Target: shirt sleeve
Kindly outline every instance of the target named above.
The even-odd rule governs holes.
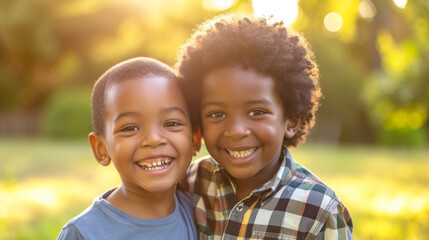
[[[63,228],[58,237],[57,240],[85,240],[85,239],[81,234],[77,228],[72,224],[68,224]]]
[[[316,237],[315,239],[338,240],[351,240],[353,239],[352,235],[353,225],[350,213],[343,203],[340,202],[332,213],[328,217],[322,229]]]

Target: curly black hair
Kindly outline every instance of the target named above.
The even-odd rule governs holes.
[[[218,16],[205,22],[197,28],[192,36],[180,50],[178,60],[175,66],[179,76],[179,82],[184,90],[189,103],[193,103],[190,109],[192,122],[200,124],[200,103],[201,81],[208,72],[217,68],[240,66],[258,71],[269,76],[274,80],[275,88],[281,99],[286,117],[290,119],[300,118],[302,122],[301,126],[296,135],[290,139],[284,139],[284,146],[296,146],[304,142],[309,131],[315,122],[315,113],[319,105],[321,93],[318,81],[319,77],[317,66],[313,59],[313,54],[303,38],[284,26],[282,22],[269,23],[266,18],[256,18],[233,14]]]

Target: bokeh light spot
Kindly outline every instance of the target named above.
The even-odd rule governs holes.
[[[326,15],[324,19],[324,25],[326,29],[330,32],[338,32],[341,28],[343,24],[343,20],[340,14],[339,14],[335,12],[331,12]]]
[[[365,19],[370,20],[372,20],[376,14],[377,12],[376,8],[374,4],[371,0],[364,0],[360,2],[358,7],[360,16]]]
[[[394,4],[398,7],[401,8],[405,8],[407,4],[407,0],[393,0]]]

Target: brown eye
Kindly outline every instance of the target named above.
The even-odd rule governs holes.
[[[225,113],[219,112],[211,112],[213,113],[209,113],[208,116],[208,117],[213,118],[225,118],[226,114],[225,116]]]
[[[175,121],[169,121],[168,123],[167,121],[164,125],[164,127],[174,127],[183,126],[183,124],[179,122]]]
[[[265,114],[266,112],[262,110],[252,110],[249,112],[249,116],[259,116]]]
[[[139,130],[138,127],[134,126],[128,126],[124,128],[120,131],[126,132],[135,131]]]

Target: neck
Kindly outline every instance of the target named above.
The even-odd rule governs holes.
[[[135,191],[127,189],[122,186],[113,191],[107,198],[106,200],[119,209],[124,212],[133,217],[144,219],[151,219],[164,217],[170,215],[174,211],[175,207],[174,194],[175,196],[175,188],[170,189],[166,191],[157,193],[141,191]]]
[[[238,199],[238,201],[242,200],[250,195],[252,191],[264,184],[275,176],[282,162],[282,158],[280,156],[277,161],[273,161],[262,169],[256,174],[254,176],[247,179],[238,179],[236,178],[234,179],[237,187],[236,190],[236,195]]]

